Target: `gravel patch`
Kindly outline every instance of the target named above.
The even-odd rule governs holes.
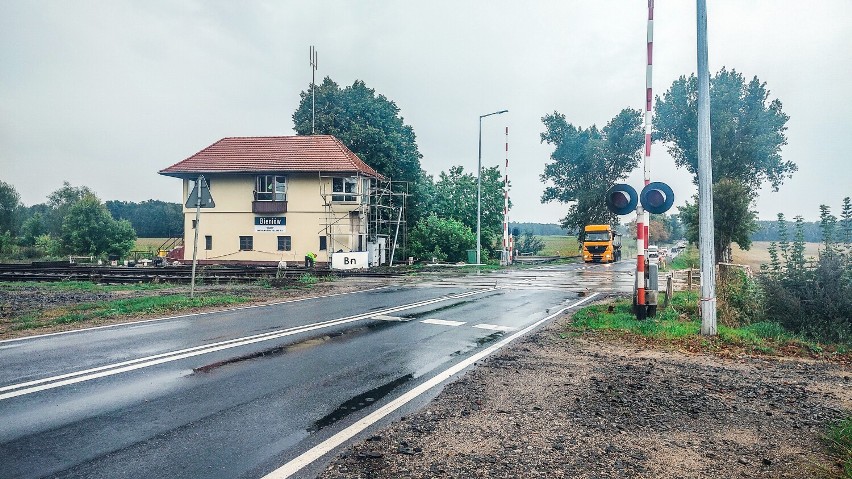
[[[326,478],[570,478],[731,478],[735,477],[810,478],[837,467],[825,458],[821,437],[828,423],[849,414],[852,409],[852,372],[847,366],[824,362],[754,358],[723,358],[715,356],[655,350],[591,336],[562,339],[559,334],[569,318],[564,317],[537,333],[483,361],[458,380],[449,384],[425,409],[396,422],[335,458],[319,477]]]

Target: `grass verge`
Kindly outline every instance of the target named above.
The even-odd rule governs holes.
[[[849,416],[830,427],[826,436],[826,440],[830,453],[835,460],[841,472],[839,477],[852,478],[852,416]]]
[[[759,322],[736,328],[718,325],[716,337],[700,337],[700,321],[698,317],[696,293],[675,293],[669,309],[659,310],[655,318],[639,322],[631,312],[631,301],[620,300],[607,304],[592,305],[577,311],[569,328],[569,334],[591,333],[606,336],[619,336],[643,343],[695,352],[709,352],[725,356],[754,355],[809,357],[852,363],[852,355],[848,345],[826,345],[804,339],[785,330],[780,324],[772,322]]]
[[[117,284],[101,284],[89,281],[59,281],[57,282],[0,282],[0,290],[9,291],[18,291],[36,289],[45,289],[49,291],[73,291],[96,292],[135,291],[154,291],[169,288],[174,288],[174,284],[161,283]]]
[[[12,330],[34,329],[43,327],[85,322],[95,322],[120,317],[170,313],[212,306],[227,306],[240,304],[253,300],[249,297],[223,294],[191,298],[185,295],[176,295],[152,296],[85,303],[67,307],[54,308],[35,313],[30,313],[13,319]]]

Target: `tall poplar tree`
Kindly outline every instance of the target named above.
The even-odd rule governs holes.
[[[716,249],[718,262],[730,258],[730,243],[737,242],[744,250],[750,247],[750,235],[759,228],[749,205],[756,199],[758,190],[764,185],[769,185],[774,192],[798,169],[793,162],[782,160],[781,149],[787,143],[786,124],[790,117],[783,112],[781,100],[770,100],[766,84],[754,76],[749,82],[737,71],[723,68],[710,79],[710,110],[712,171],[714,187],[714,228],[717,234]],[[685,167],[694,177],[694,183],[698,183],[697,92],[697,78],[693,74],[689,77],[681,76],[655,103],[654,138],[663,141],[678,167]],[[681,209],[688,230],[698,231],[698,212],[690,210],[695,205],[687,205],[686,209]],[[737,205],[737,214],[721,209],[722,205]],[[726,195],[737,196],[717,198]]]
[[[605,193],[612,185],[625,178],[639,164],[644,137],[641,112],[629,108],[623,110],[599,130],[595,125],[585,129],[568,123],[564,114],[556,112],[542,117],[546,130],[541,135],[541,142],[553,145],[554,150],[540,177],[543,182],[549,183],[541,198],[542,203],[553,201],[570,204],[567,215],[561,220],[561,227],[579,231],[581,238],[586,224],[618,224],[618,217],[608,211],[605,205]]]

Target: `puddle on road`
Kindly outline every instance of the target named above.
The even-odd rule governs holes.
[[[497,340],[501,338],[506,334],[502,331],[498,331],[487,336],[481,337],[476,340],[477,347],[481,347]]]
[[[328,342],[346,340],[371,332],[395,326],[404,323],[391,321],[379,321],[363,325],[341,331],[312,336],[291,344],[279,345],[251,353],[226,359],[192,369],[193,373],[208,373],[225,366],[261,358],[271,358],[294,352],[304,351]]]
[[[340,405],[331,413],[313,423],[306,431],[313,433],[338,421],[353,413],[371,405],[376,401],[382,398],[401,385],[409,381],[413,378],[413,374],[408,374],[390,382],[359,395],[353,397]]]

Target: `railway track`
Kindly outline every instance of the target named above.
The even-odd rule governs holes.
[[[18,264],[0,264],[0,281],[17,282],[27,282],[88,281],[110,284],[152,283],[164,283],[187,284],[191,282],[191,266],[141,267],[120,267],[59,264],[54,263],[44,264],[34,263],[30,265]],[[203,284],[249,283],[264,280],[297,280],[307,273],[320,277],[332,276],[347,277],[391,277],[406,273],[407,271],[332,270],[321,268],[290,267],[282,270],[272,267],[230,266],[204,266],[196,269],[196,282]]]

